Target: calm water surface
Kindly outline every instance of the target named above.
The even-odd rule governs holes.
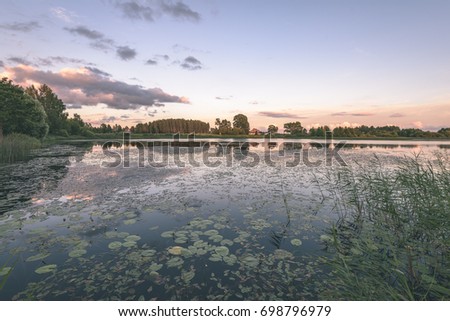
[[[79,142],[63,145],[55,145],[39,151],[28,161],[0,167],[0,278],[13,268],[0,294],[2,300],[276,300],[313,300],[319,298],[321,285],[328,272],[318,258],[328,254],[319,238],[337,218],[333,202],[327,191],[327,173],[343,166],[335,158],[332,166],[325,166],[326,149],[310,140],[294,141],[273,140],[269,143],[256,140],[225,142],[206,140],[203,149],[183,142],[174,148],[159,140],[154,150],[150,149],[152,141],[132,142],[126,146],[118,142],[104,146],[91,142]],[[344,162],[353,167],[373,166],[376,158],[388,169],[406,155],[432,159],[435,153],[447,153],[450,142],[356,141],[345,144],[338,152]]]

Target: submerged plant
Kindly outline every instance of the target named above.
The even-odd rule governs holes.
[[[364,300],[450,300],[450,267],[449,260],[450,238],[449,228],[450,210],[450,171],[448,158],[440,156],[434,161],[424,161],[418,156],[414,158],[403,158],[395,167],[388,167],[377,159],[372,163],[376,166],[342,170],[330,176],[339,217],[338,221],[321,240],[335,254],[326,262],[332,266],[332,273],[327,281],[324,299]]]

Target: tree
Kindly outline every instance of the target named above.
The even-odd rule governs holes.
[[[38,101],[26,94],[23,88],[12,83],[12,81],[6,78],[2,78],[0,82],[0,130],[6,135],[14,132],[21,133],[38,138],[44,138],[48,132],[48,126],[46,122],[47,117],[43,107]]]
[[[299,136],[299,135],[306,134],[306,129],[303,128],[301,124],[302,123],[298,121],[296,122],[292,122],[284,124],[284,132],[289,134]]]
[[[216,128],[215,128],[214,132],[221,135],[224,134],[231,134],[232,132],[231,122],[225,119],[224,118],[221,122],[220,118],[216,118],[215,124]]]
[[[241,130],[243,134],[244,134],[248,135],[250,128],[250,127],[247,116],[246,116],[242,114],[238,114],[234,116],[233,121],[233,127]]]
[[[277,133],[278,131],[278,127],[274,125],[269,125],[268,128],[268,133],[273,134]]]
[[[67,127],[67,120],[68,114],[65,112],[66,108],[62,100],[54,93],[50,87],[43,83],[39,88],[35,88],[33,85],[25,89],[25,90],[30,96],[39,101],[42,105],[47,115],[47,120],[49,127],[49,132],[53,134],[61,134],[61,131]]]

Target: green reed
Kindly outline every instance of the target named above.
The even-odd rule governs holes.
[[[396,164],[385,164],[376,157],[369,165],[329,173],[328,178],[333,187],[330,191],[334,198],[339,219],[322,239],[332,254],[331,258],[325,259],[332,271],[325,282],[324,299],[343,300],[450,300],[450,266],[449,262],[450,236],[450,164],[448,156],[437,155],[433,161],[424,160],[420,157],[405,157]]]

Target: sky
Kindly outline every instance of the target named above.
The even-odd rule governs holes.
[[[300,121],[304,127],[321,126],[395,125],[405,128],[436,130],[450,125],[450,0],[240,0],[98,0],[59,1],[43,0],[2,0],[0,20],[0,75],[24,86],[45,83],[64,101],[70,116],[77,112],[84,120],[96,125],[103,123],[127,125],[167,118],[200,119],[213,125],[216,118],[232,120],[234,115],[242,113],[248,117],[251,127],[263,130],[272,123],[282,129],[285,122]]]

